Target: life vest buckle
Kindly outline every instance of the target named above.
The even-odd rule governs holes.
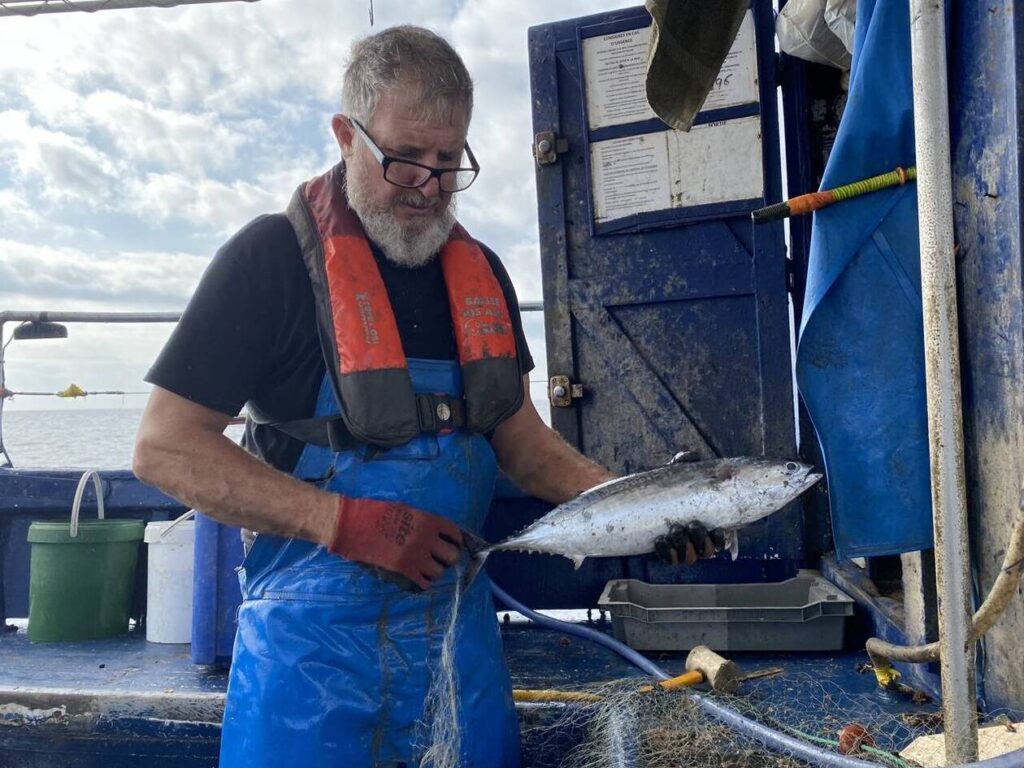
[[[420,431],[429,434],[442,434],[451,432],[465,425],[465,408],[462,398],[454,397],[441,393],[421,393],[416,395],[417,413]]]

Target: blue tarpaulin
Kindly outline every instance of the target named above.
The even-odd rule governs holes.
[[[882,555],[931,548],[932,538],[916,186],[908,184],[836,204],[815,214],[797,361],[797,379],[825,457],[835,545],[839,557]],[[824,190],[915,163],[908,4],[903,0],[860,0],[848,101],[821,184]]]

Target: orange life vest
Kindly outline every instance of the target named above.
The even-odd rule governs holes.
[[[360,222],[348,205],[343,186],[344,167],[340,165],[298,187],[285,213],[295,230],[312,284],[321,345],[345,427],[355,440],[388,447],[403,443],[426,431],[440,431],[447,421],[425,412],[423,399],[414,393],[393,310],[382,278]],[[462,411],[453,424],[477,433],[487,433],[518,410],[524,397],[513,328],[503,291],[484,253],[458,223],[438,256],[446,284],[451,318],[463,379]]]

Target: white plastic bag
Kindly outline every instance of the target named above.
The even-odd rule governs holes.
[[[833,33],[841,40],[848,51],[852,54],[854,45],[854,40],[856,16],[856,0],[826,0],[826,6],[824,14],[825,21]]]
[[[845,70],[850,68],[851,54],[842,41],[830,28],[825,18],[827,0],[789,0],[783,7],[779,14],[776,25],[776,31],[782,52],[815,63],[830,65]]]

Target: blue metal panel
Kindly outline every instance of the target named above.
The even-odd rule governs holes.
[[[1022,128],[1024,117],[1024,9],[1009,0],[951,2],[950,63],[950,92],[955,234],[957,242],[966,465],[973,562],[982,595],[988,591],[1000,570],[1024,473],[1024,262],[1021,251]],[[985,638],[982,655],[990,671],[984,682],[989,706],[1024,708],[1024,666],[1020,649],[1024,635],[1024,601],[1016,599]]]
[[[243,559],[243,549],[240,528],[223,525],[204,515],[196,513],[193,579],[193,603],[191,657],[196,664],[211,664],[217,661],[230,661],[237,627],[237,611],[242,602],[237,570]]]
[[[778,224],[758,228],[756,240],[749,219],[750,209],[782,198],[771,3],[757,0],[752,5],[755,20],[760,103],[700,115],[697,122],[761,114],[764,198],[644,213],[594,225],[590,167],[591,143],[613,136],[646,134],[656,129],[657,120],[589,131],[582,65],[582,38],[650,24],[646,10],[637,8],[534,27],[529,36],[535,133],[553,131],[569,143],[555,164],[539,167],[537,175],[549,375],[567,375],[584,386],[585,398],[568,408],[553,408],[552,425],[591,458],[621,473],[660,465],[681,449],[695,450],[704,457],[742,455],[796,456],[783,228]],[[656,567],[644,559],[587,564],[571,579],[565,564],[553,561],[536,594],[550,605],[571,602],[567,596],[595,595],[606,579],[626,575],[660,581],[758,580],[790,576],[803,552],[799,509],[775,516],[742,538],[739,563],[715,561],[690,570]],[[531,581],[522,587],[532,592],[541,569],[535,557],[529,564]],[[499,574],[503,560],[497,557],[491,573]]]

